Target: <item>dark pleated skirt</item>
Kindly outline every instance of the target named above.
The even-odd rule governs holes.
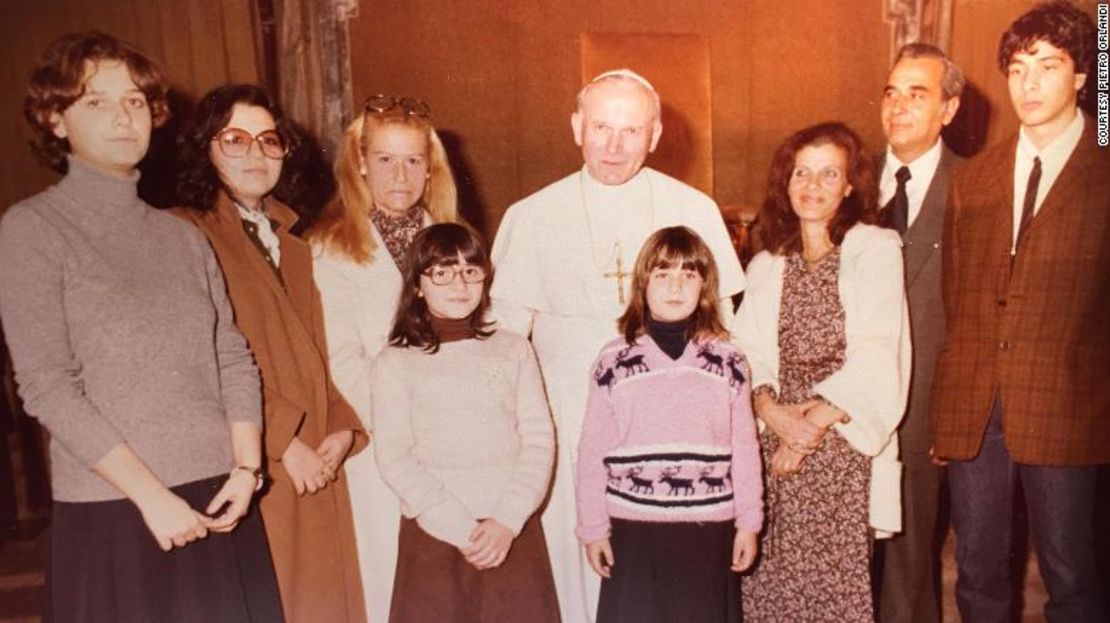
[[[158,621],[189,622],[270,622],[283,620],[279,595],[262,522],[255,507],[230,534],[214,534],[168,553],[161,550],[147,528],[136,506],[128,500],[81,503],[54,502],[53,508],[50,558],[48,563],[45,620],[63,622],[105,621],[136,622]],[[170,489],[196,509],[203,510],[227,477],[221,476],[176,486]]]
[[[614,558],[610,579],[602,579],[597,619],[597,623],[736,623],[740,622],[739,576],[730,569],[735,528],[731,522],[689,523],[657,523],[613,519],[610,540]]]
[[[455,547],[426,534],[413,519],[403,518],[401,522],[398,559],[389,623],[558,623],[560,618],[554,583],[542,527],[537,517],[533,516],[526,521],[519,536],[515,539],[505,562],[497,568],[481,571],[474,568]]]

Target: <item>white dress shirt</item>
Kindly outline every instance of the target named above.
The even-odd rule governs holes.
[[[896,172],[903,166],[908,166],[912,177],[906,182],[906,192],[908,201],[907,228],[912,226],[920,212],[923,201],[939,164],[942,152],[942,142],[939,136],[934,145],[926,152],[910,163],[903,163],[894,153],[888,144],[884,167],[880,177],[880,187],[879,206],[885,206],[895,194],[897,187]]]
[[[1015,161],[1013,185],[1013,224],[1011,253],[1016,252],[1016,243],[1021,220],[1028,180],[1034,164],[1034,158],[1039,157],[1041,161],[1041,172],[1033,214],[1037,214],[1044,200],[1082,136],[1084,127],[1083,114],[1077,110],[1075,118],[1065,130],[1041,150],[1036,148],[1027,134],[1024,126],[1020,128]]]

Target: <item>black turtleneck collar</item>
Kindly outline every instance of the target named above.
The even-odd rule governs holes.
[[[684,351],[688,340],[686,334],[690,324],[690,318],[672,322],[662,322],[649,317],[647,325],[648,333],[660,348],[665,353],[674,360],[678,359]]]

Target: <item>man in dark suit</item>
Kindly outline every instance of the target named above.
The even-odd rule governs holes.
[[[951,122],[958,109],[965,80],[962,70],[935,46],[913,42],[899,50],[882,95],[881,120],[888,147],[881,163],[880,200],[883,221],[903,235],[906,284],[913,344],[913,371],[908,408],[899,430],[900,454],[904,467],[902,486],[903,532],[884,544],[879,616],[883,623],[922,622],[939,622],[939,595],[937,583],[938,545],[935,538],[941,474],[930,458],[929,396],[936,359],[944,339],[945,323],[941,292],[941,243],[950,176],[962,159],[951,152],[939,137],[944,127]]]
[[[1110,181],[1110,151],[1096,146],[1095,122],[1078,111],[1076,102],[1094,67],[1095,29],[1090,17],[1065,1],[1037,6],[1016,20],[1001,39],[998,61],[1007,78],[1011,103],[1022,124],[1017,136],[992,147],[962,167],[955,176],[945,225],[943,284],[949,335],[938,365],[931,406],[936,454],[947,459],[952,520],[957,542],[957,602],[963,621],[1010,621],[1015,607],[1011,578],[1012,514],[1015,487],[1021,485],[1039,567],[1050,597],[1044,612],[1048,621],[1102,622],[1103,606],[1096,579],[1093,520],[1097,465],[1110,461]]]

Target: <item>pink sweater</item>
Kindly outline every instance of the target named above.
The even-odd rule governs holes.
[[[761,461],[751,405],[748,364],[742,355],[727,341],[689,342],[677,361],[664,354],[649,336],[641,336],[631,347],[621,338],[606,344],[595,363],[579,449],[576,486],[578,513],[577,536],[585,545],[608,537],[611,517],[641,521],[666,522],[734,521],[738,529],[758,533],[763,521]]]

